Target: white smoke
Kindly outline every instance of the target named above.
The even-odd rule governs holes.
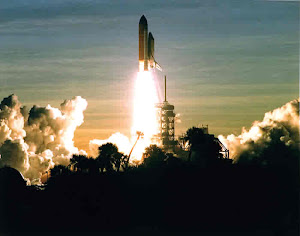
[[[83,113],[87,106],[87,101],[79,96],[75,97],[71,100],[66,100],[61,104],[60,109],[54,108],[49,105],[46,107],[33,106],[28,113],[26,107],[22,107],[16,95],[11,95],[1,101],[0,108],[0,167],[9,166],[17,169],[32,183],[39,183],[42,175],[44,173],[54,166],[59,164],[68,165],[70,159],[74,153],[87,154],[83,151],[79,151],[74,145],[73,139],[76,128],[83,123]]]
[[[143,135],[139,137],[138,138],[137,134],[131,136],[131,139],[124,135],[119,132],[112,134],[108,139],[102,140],[96,139],[90,140],[89,145],[90,152],[91,156],[95,158],[99,155],[99,151],[98,148],[102,145],[107,143],[111,143],[115,144],[118,148],[118,151],[125,154],[125,155],[129,155],[130,153],[130,159],[129,163],[136,165],[138,163],[140,163],[142,155],[144,152],[146,147],[147,147],[151,144],[151,140],[144,139]]]
[[[262,121],[255,121],[248,132],[244,127],[241,134],[237,136],[233,134],[227,136],[226,138],[221,135],[218,137],[223,144],[229,149],[231,158],[236,162],[240,161],[242,157],[251,161],[268,154],[266,150],[271,150],[274,157],[276,154],[274,150],[278,150],[278,147],[283,147],[287,151],[283,154],[286,158],[291,152],[293,156],[299,156],[299,99],[288,102],[288,103],[283,106],[272,111],[266,113]]]
[[[115,144],[118,148],[118,151],[128,155],[130,151],[131,144],[128,137],[118,132],[113,134],[107,139],[105,140],[94,139],[89,142],[90,153],[94,158],[98,156],[99,152],[98,150],[99,146],[100,146],[106,143],[111,143]]]

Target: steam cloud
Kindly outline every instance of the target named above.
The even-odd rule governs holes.
[[[236,162],[240,162],[255,161],[261,164],[270,164],[267,162],[274,162],[275,156],[281,155],[284,158],[299,158],[299,98],[288,103],[283,106],[265,114],[264,118],[261,122],[255,121],[248,132],[244,127],[241,134],[236,137],[233,133],[226,138],[221,135],[218,137],[222,143],[224,143],[229,150],[231,158]]]
[[[89,144],[90,152],[93,158],[97,157],[99,153],[98,148],[102,145],[109,142],[114,144],[118,147],[118,151],[128,155],[130,151],[131,144],[127,136],[124,135],[118,132],[113,134],[106,140],[102,140],[96,139],[90,140]]]
[[[66,100],[61,104],[60,109],[54,108],[49,105],[45,107],[34,106],[28,111],[18,100],[17,95],[11,95],[3,99],[0,105],[0,168],[4,166],[9,166],[15,168],[21,172],[25,178],[33,184],[40,183],[40,179],[43,174],[55,165],[63,164],[67,165],[73,153],[87,154],[83,151],[79,151],[74,145],[73,139],[76,128],[83,123],[83,112],[87,106],[87,101],[79,96],[75,97],[71,100]]]

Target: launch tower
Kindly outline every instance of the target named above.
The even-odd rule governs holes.
[[[174,105],[169,104],[166,97],[166,75],[165,77],[165,97],[164,102],[158,105],[159,110],[158,111],[159,113],[160,131],[159,135],[163,149],[168,152],[174,152],[175,144],[176,144],[175,137],[175,124],[174,126],[175,120]]]

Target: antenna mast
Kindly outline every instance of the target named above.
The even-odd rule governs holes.
[[[165,100],[163,101],[167,102],[167,98],[166,89],[167,89],[166,84],[166,74],[165,76],[165,82],[164,80],[165,84]]]

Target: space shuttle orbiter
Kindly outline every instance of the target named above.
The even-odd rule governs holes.
[[[148,71],[151,69],[157,68],[161,71],[162,69],[159,64],[155,61],[154,56],[154,40],[153,36],[150,31],[148,36],[148,27],[147,20],[144,15],[140,18],[139,25],[139,71]]]

